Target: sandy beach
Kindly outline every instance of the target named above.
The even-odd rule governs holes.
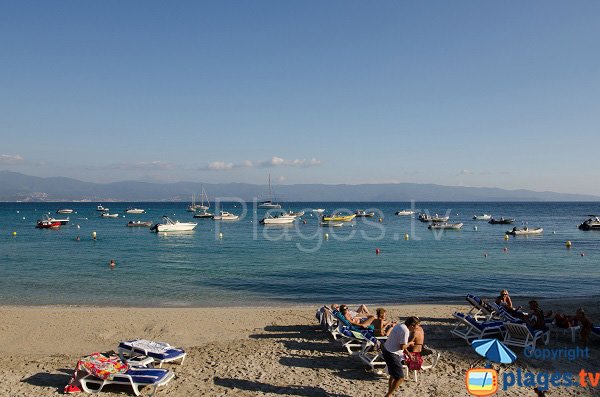
[[[168,342],[186,349],[188,356],[183,365],[166,365],[176,373],[176,378],[158,391],[158,396],[226,396],[286,395],[297,396],[384,396],[388,379],[367,371],[359,359],[346,353],[329,335],[318,327],[314,315],[316,307],[256,308],[156,308],[48,307],[10,307],[0,308],[0,396],[52,396],[61,394],[79,357],[93,352],[115,350],[120,339],[144,338]],[[418,315],[423,321],[427,344],[441,352],[441,358],[436,368],[421,372],[418,383],[408,381],[396,394],[408,396],[466,396],[465,372],[479,358],[464,341],[451,335],[452,312],[469,310],[467,304],[386,306],[392,317]],[[583,368],[595,371],[600,367],[600,359],[597,354],[600,338],[591,338],[591,359],[538,361],[519,356],[518,361],[505,370],[556,371],[577,373]],[[543,308],[571,312],[580,306],[587,308],[590,318],[597,321],[600,316],[597,299],[573,301],[541,301]],[[600,389],[559,387],[548,392],[549,396],[600,395]],[[497,394],[503,396],[535,396],[531,389],[515,387]],[[574,347],[569,337],[553,335],[549,347]],[[133,395],[129,388],[109,388],[102,396]]]

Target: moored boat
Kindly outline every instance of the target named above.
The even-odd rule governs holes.
[[[151,227],[150,231],[161,232],[169,232],[186,231],[190,231],[194,229],[197,225],[197,223],[189,222],[180,222],[176,220],[174,221],[167,216],[163,216],[163,223],[158,223]]]
[[[480,215],[474,215],[472,219],[474,220],[487,221],[491,220],[492,216],[487,214],[484,214]]]
[[[214,215],[213,218],[215,220],[227,221],[226,220],[232,221],[239,220],[239,216],[225,211],[219,211],[221,212],[217,215]]]
[[[432,223],[432,224],[428,226],[428,229],[434,230],[443,229],[452,229],[457,230],[462,228],[463,224],[464,223],[447,223],[443,222],[445,223]]]
[[[128,227],[152,227],[152,222],[150,221],[142,221],[136,220],[138,221],[129,221],[127,224]]]
[[[543,228],[540,227],[536,228],[529,228],[526,226],[522,228],[519,228],[515,227],[511,230],[504,233],[507,235],[511,235],[515,236],[522,235],[534,235],[543,233]]]
[[[448,221],[450,217],[446,216],[438,216],[438,213],[433,216],[428,215],[428,214],[423,213],[418,216],[418,218],[420,221],[425,223],[429,222],[438,223],[443,223]]]
[[[286,214],[288,215],[297,218],[303,216],[305,213],[305,211],[300,211],[296,212],[290,211]]]
[[[355,213],[356,217],[374,217],[375,213],[374,211],[370,211],[368,212],[364,210],[356,210]]]
[[[577,227],[581,230],[587,231],[592,230],[600,230],[600,218],[597,216],[592,216]]]
[[[118,218],[119,216],[119,214],[115,213],[116,214],[111,214],[107,212],[102,212],[104,213],[101,213],[100,217],[105,218]]]
[[[493,224],[511,224],[515,222],[515,219],[509,218],[504,218],[502,217],[498,219],[492,218],[491,218],[488,223]]]
[[[49,218],[49,221],[54,222],[58,222],[62,225],[67,225],[70,221],[70,220],[67,216],[67,218],[58,219],[54,218]]]
[[[320,225],[324,227],[341,227],[345,224],[342,222],[336,222],[329,221],[325,222],[321,222]]]
[[[108,212],[109,210],[109,208],[106,208],[101,205],[98,205],[96,211],[103,212]]]
[[[60,209],[55,212],[58,214],[71,214],[75,211],[72,209]]]
[[[200,211],[202,212],[196,213],[193,216],[193,218],[209,219],[214,217],[214,214],[209,212],[205,210]]]
[[[325,222],[349,222],[353,220],[356,216],[355,214],[348,215],[340,214],[334,214],[336,215],[323,216],[322,221]]]
[[[51,228],[59,228],[62,224],[58,221],[54,220],[46,215],[41,219],[36,222],[36,228],[44,229]]]
[[[146,212],[144,211],[146,210],[137,208],[129,207],[131,208],[127,208],[125,211],[126,214],[142,214]]]
[[[325,212],[325,209],[319,208],[318,209],[314,209],[311,211],[321,214]]]
[[[395,212],[395,215],[400,216],[407,216],[411,215],[415,213],[415,211],[406,209],[404,210],[402,210]]]
[[[266,217],[261,220],[260,223],[266,225],[274,225],[289,224],[293,223],[296,219],[296,217],[291,215],[287,213],[278,214],[274,215],[267,213]]]
[[[258,204],[257,208],[266,209],[280,209],[281,205],[277,203],[274,202],[272,189],[271,184],[271,176],[269,173],[268,182],[268,195],[269,199],[261,202]]]

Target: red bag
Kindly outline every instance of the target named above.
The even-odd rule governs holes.
[[[420,370],[422,366],[423,362],[423,358],[421,357],[420,353],[416,352],[417,353],[405,353],[405,361],[410,371],[411,370]]]

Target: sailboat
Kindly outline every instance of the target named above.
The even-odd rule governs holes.
[[[259,208],[268,209],[280,209],[281,205],[272,201],[273,199],[272,189],[271,184],[271,176],[269,172],[268,184],[269,188],[269,195],[268,193],[269,200],[266,200],[259,203],[257,207]]]
[[[192,201],[190,205],[187,207],[187,211],[190,212],[196,212],[197,204],[196,206],[195,197],[195,193],[193,193],[192,197]]]
[[[200,205],[196,205],[196,209],[198,210],[205,211],[209,209],[210,207],[210,203],[207,195],[206,192],[202,186],[201,200],[201,204]],[[206,199],[206,203],[205,201]]]

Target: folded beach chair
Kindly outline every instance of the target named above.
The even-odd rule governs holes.
[[[470,345],[472,339],[480,339],[491,334],[498,334],[502,335],[504,329],[504,325],[502,321],[489,321],[479,322],[469,315],[461,313],[454,313],[453,315],[457,320],[457,324],[450,332],[454,335],[463,339]]]
[[[104,379],[88,374],[78,380],[83,390],[88,393],[98,393],[107,385],[130,385],[135,395],[138,396],[142,395],[139,388],[149,386],[153,391],[147,396],[154,396],[158,387],[166,385],[174,377],[174,373],[166,369],[142,368],[130,368],[127,372],[113,375],[111,379]],[[94,384],[97,387],[89,387]]]
[[[121,359],[130,361],[146,357],[153,359],[155,363],[158,363],[158,368],[161,368],[164,363],[179,361],[180,364],[183,364],[186,354],[183,349],[173,347],[167,343],[151,341],[142,339],[136,339],[138,340],[123,341],[119,343],[118,352]]]
[[[486,320],[486,321],[491,319],[495,312],[491,306],[487,303],[486,303],[479,297],[471,294],[467,294],[466,299],[472,306],[472,308],[467,314],[471,316],[477,320],[477,321]]]
[[[543,330],[534,330],[525,324],[523,323],[515,323],[507,322],[504,324],[506,331],[504,341],[505,344],[526,348],[535,348],[536,343],[541,339],[547,344],[549,343],[550,333],[549,329]]]

